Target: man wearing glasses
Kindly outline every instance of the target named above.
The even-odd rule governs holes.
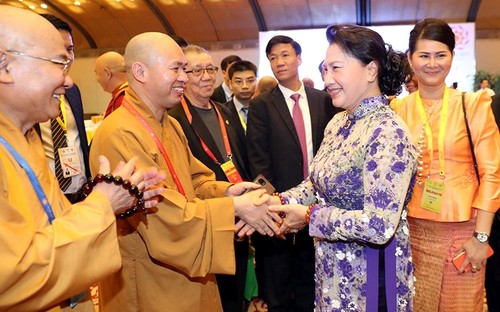
[[[235,129],[238,124],[234,125],[229,117],[230,113],[226,106],[213,102],[210,98],[213,92],[218,68],[214,64],[209,52],[199,46],[191,45],[183,49],[187,62],[187,71],[188,81],[185,86],[185,91],[180,105],[170,110],[169,114],[178,120],[188,140],[193,155],[214,172],[217,181],[228,181],[232,183],[236,183],[243,180],[248,181],[248,176],[245,164],[245,160],[240,150],[244,143],[239,140]],[[240,312],[242,308],[248,256],[248,239],[235,241],[236,267],[236,275],[217,275],[217,282],[224,312],[236,311]]]
[[[72,85],[71,78],[66,74],[70,60],[60,35],[52,25],[40,16],[28,10],[0,5],[0,208],[0,255],[2,262],[0,269],[0,311],[61,311],[70,311],[68,298],[82,292],[97,280],[119,269],[121,265],[117,237],[115,212],[120,213],[134,205],[135,198],[121,186],[105,183],[96,184],[87,199],[75,205],[71,205],[60,190],[56,178],[49,169],[40,138],[32,128],[36,124],[58,116],[60,109],[60,98],[64,96],[66,87]],[[145,174],[137,171],[133,161],[112,172],[133,183],[142,191],[150,185],[164,179],[165,175],[156,176],[155,170]],[[148,200],[161,192],[161,187],[157,192],[143,191],[143,199],[149,198],[144,207],[156,206]],[[99,172],[110,173],[109,163],[102,156]],[[144,176],[155,177],[155,181],[147,181]]]

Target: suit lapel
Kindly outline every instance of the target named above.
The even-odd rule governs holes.
[[[300,150],[300,143],[295,127],[294,123],[286,102],[282,93],[277,85],[270,93],[271,103],[276,110],[285,125],[288,129],[291,135],[299,148]]]

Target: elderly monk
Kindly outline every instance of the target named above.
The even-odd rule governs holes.
[[[39,136],[32,127],[36,124],[58,116],[60,101],[66,90],[73,83],[67,75],[70,60],[60,34],[47,20],[31,11],[0,5],[0,208],[0,255],[2,262],[0,269],[0,311],[56,311],[68,305],[67,299],[82,292],[99,279],[119,269],[121,263],[117,239],[115,214],[134,205],[134,198],[126,189],[112,183],[96,183],[86,200],[72,206],[59,188],[57,180],[49,168]],[[163,179],[165,175],[157,175],[157,169],[144,173],[135,170],[135,159],[125,165],[121,164],[113,173],[128,179],[142,189]],[[101,156],[97,171],[109,174],[109,162]],[[144,192],[144,198],[157,195],[161,190]],[[146,208],[156,204],[156,200],[146,202]],[[143,182],[143,176],[152,178]]]
[[[94,155],[103,154],[109,158],[112,164],[127,160],[135,156],[139,157],[138,166],[154,166],[167,172],[167,178],[164,182],[163,200],[158,204],[156,213],[145,215],[137,214],[127,219],[118,221],[119,239],[123,265],[121,271],[99,283],[103,311],[222,311],[221,305],[214,273],[235,274],[234,238],[235,216],[252,226],[261,233],[272,235],[279,230],[274,222],[282,221],[276,214],[268,212],[267,206],[253,206],[267,200],[263,190],[255,190],[240,196],[232,197],[258,185],[248,182],[233,185],[227,182],[217,182],[213,173],[192,155],[188,143],[178,122],[167,114],[167,110],[179,104],[187,81],[186,68],[186,59],[180,47],[167,35],[160,33],[143,33],[132,38],[126,46],[125,58],[128,74],[129,87],[121,107],[103,121],[94,138],[91,151],[91,168],[94,172],[98,166],[94,159]]]
[[[105,92],[113,94],[105,112],[104,117],[106,117],[120,106],[125,95],[125,91],[128,87],[127,76],[124,59],[122,55],[114,51],[110,51],[103,54],[96,59],[95,68],[96,80]]]

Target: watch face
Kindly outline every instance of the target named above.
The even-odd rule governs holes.
[[[476,237],[478,241],[483,243],[488,241],[488,235],[485,233],[477,233],[476,231],[475,236]]]

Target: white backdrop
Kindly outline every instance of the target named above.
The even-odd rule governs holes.
[[[291,37],[301,45],[302,49],[302,64],[299,68],[300,78],[308,77],[314,80],[316,88],[321,89],[323,85],[319,71],[318,66],[324,58],[328,44],[326,37],[326,29],[311,29],[307,30],[291,30],[259,32],[259,77],[267,75],[273,76],[268,60],[265,54],[265,48],[268,42],[273,36],[280,35],[285,35]],[[452,68],[446,80],[447,85],[451,86],[456,81],[460,90],[467,91],[473,91],[473,83],[476,66],[474,45],[475,41],[475,32],[474,23],[461,23],[459,24],[450,24],[455,34],[456,44],[455,51],[455,55]],[[408,38],[413,25],[401,25],[397,26],[377,26],[369,27],[380,34],[384,39],[385,42],[391,44],[395,50],[406,51],[408,47]]]

